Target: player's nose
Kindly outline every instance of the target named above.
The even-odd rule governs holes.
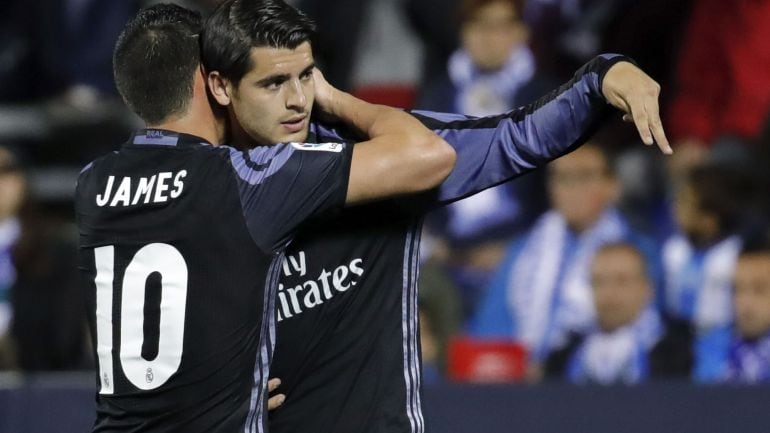
[[[292,82],[288,89],[286,102],[287,108],[294,109],[299,109],[304,110],[307,105],[308,99],[304,92],[304,88],[299,80],[292,80]]]

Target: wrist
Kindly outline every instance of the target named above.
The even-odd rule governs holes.
[[[347,110],[349,110],[351,102],[350,100],[351,96],[347,93],[337,89],[331,89],[327,97],[327,111],[336,117],[341,118],[350,117],[345,115]]]
[[[600,95],[606,99],[607,96],[605,92],[604,83],[606,77],[609,71],[619,64],[624,62],[636,66],[636,62],[629,57],[619,54],[606,54],[598,56],[604,59],[598,71],[597,90],[599,95]]]

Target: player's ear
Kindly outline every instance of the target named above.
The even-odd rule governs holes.
[[[233,88],[231,81],[224,77],[217,71],[212,71],[208,73],[207,80],[209,90],[214,98],[221,106],[226,106],[230,105]]]

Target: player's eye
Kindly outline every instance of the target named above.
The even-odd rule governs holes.
[[[276,90],[280,89],[284,82],[288,81],[287,80],[281,77],[277,77],[272,79],[266,80],[260,83],[260,86],[268,90]]]
[[[301,79],[306,81],[312,77],[312,70],[304,72],[303,72],[300,77]]]

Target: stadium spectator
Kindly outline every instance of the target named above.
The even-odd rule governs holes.
[[[589,283],[589,267],[593,256],[600,246],[606,243],[638,238],[614,205],[619,189],[610,163],[598,144],[589,142],[571,154],[553,162],[548,171],[548,187],[552,208],[537,220],[532,228],[511,243],[506,256],[495,275],[484,300],[469,327],[470,334],[480,337],[506,337],[521,341],[531,353],[531,379],[539,379],[542,363],[551,351],[564,346],[568,332],[584,333],[593,324],[594,316]]]
[[[424,383],[435,383],[443,380],[446,370],[447,348],[450,337],[458,330],[461,319],[461,308],[458,290],[447,277],[440,267],[428,262],[421,268],[418,299],[423,378]]]
[[[0,340],[6,340],[0,349],[0,368],[14,367],[26,371],[69,370],[87,367],[82,298],[78,290],[76,279],[75,247],[61,226],[41,216],[27,198],[27,179],[16,157],[7,149],[0,147]]]
[[[688,321],[694,326],[697,336],[711,329],[729,324],[732,319],[730,290],[736,262],[742,243],[740,232],[745,201],[743,197],[747,190],[743,176],[730,169],[713,164],[693,168],[675,193],[674,212],[678,232],[669,237],[663,245],[662,254],[664,277],[663,301],[666,313],[672,317]]]
[[[654,284],[643,254],[637,247],[629,243],[620,242],[604,245],[598,250],[591,265],[591,281],[593,301],[597,316],[596,323],[587,335],[572,334],[566,347],[550,355],[545,369],[548,375],[563,376],[573,383],[597,383],[605,385],[619,382],[631,384],[662,377],[688,377],[692,363],[691,340],[687,323],[665,324],[654,304]]]
[[[553,88],[555,83],[541,78],[537,72],[536,62],[529,46],[529,30],[521,17],[521,0],[463,0],[459,6],[461,47],[451,55],[442,77],[426,84],[427,88],[418,104],[420,108],[438,111],[463,113],[475,116],[494,115],[528,103]]]
[[[738,259],[735,274],[733,296],[735,323],[711,330],[702,339],[697,351],[699,368],[696,372],[696,379],[703,382],[718,381],[736,383],[770,383],[770,245],[765,238],[753,241],[744,248]]]
[[[418,107],[439,112],[455,112],[475,116],[487,116],[508,111],[531,102],[556,85],[550,80],[540,77],[531,51],[528,46],[529,30],[521,18],[522,2],[518,0],[463,0],[459,5],[461,47],[451,55],[443,75],[427,84]],[[466,316],[472,312],[489,280],[488,276],[498,265],[504,254],[506,241],[529,225],[546,207],[543,175],[539,172],[515,182],[495,187],[453,204],[433,215],[428,225],[436,233],[447,240],[452,249],[452,258],[449,269],[456,285],[461,288]]]
[[[12,291],[14,315],[12,333],[17,351],[18,367],[25,371],[57,371],[83,369],[92,366],[92,359],[88,352],[86,324],[84,314],[83,297],[78,285],[75,241],[61,225],[37,213],[29,212],[22,220],[22,235],[15,249],[14,256],[17,273],[17,279]]]
[[[628,0],[528,0],[524,12],[524,18],[533,30],[533,47],[542,67],[560,78],[575,66],[601,51],[604,35],[608,28],[619,16],[626,12],[632,2]]]
[[[8,149],[0,147],[0,369],[11,367],[14,363],[12,345],[9,333],[12,316],[11,290],[16,280],[16,269],[13,262],[13,250],[21,234],[21,225],[18,217],[26,190],[26,183],[14,156]]]
[[[705,158],[707,149],[721,137],[734,136],[743,139],[752,139],[757,137],[770,110],[770,84],[766,71],[770,70],[770,27],[766,26],[770,19],[770,0],[737,0],[728,2],[719,0],[703,0],[694,3],[694,8],[685,34],[676,72],[678,89],[669,109],[668,119],[677,154],[671,161],[675,177],[685,173],[688,168]]]

